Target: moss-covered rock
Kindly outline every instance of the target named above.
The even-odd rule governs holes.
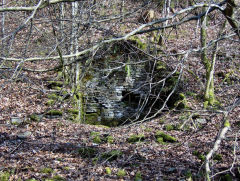
[[[145,41],[144,43],[144,40],[142,40],[137,36],[132,36],[128,39],[139,48],[143,50],[147,50],[146,49],[148,45]]]
[[[165,145],[166,144],[163,139],[162,137],[159,137],[155,140],[160,144]]]
[[[187,99],[185,95],[183,94],[185,93],[179,93],[177,97],[175,98],[177,99],[175,103],[174,102],[174,106],[178,109],[188,109],[189,107]]]
[[[125,170],[123,169],[119,169],[117,173],[117,175],[119,178],[123,178],[126,174]]]
[[[60,176],[60,175],[56,175],[52,177],[49,181],[65,181],[66,179]]]
[[[49,174],[53,173],[53,169],[48,167],[41,169],[41,173]]]
[[[46,115],[51,116],[62,116],[63,114],[63,112],[59,110],[51,110],[47,112]]]
[[[165,133],[161,131],[158,131],[155,135],[156,138],[159,139],[157,138],[162,138],[164,142],[171,142],[172,143],[177,142],[177,139],[176,138]]]
[[[48,99],[57,100],[60,98],[57,94],[53,93],[49,94],[48,94],[47,98],[48,96]]]
[[[99,121],[99,114],[97,113],[88,113],[90,114],[85,114],[85,118],[84,122],[85,124],[96,125],[100,125],[101,123],[101,121]]]
[[[10,175],[11,174],[7,171],[3,171],[5,172],[0,172],[0,181],[9,181]]]
[[[143,141],[145,138],[146,137],[142,134],[138,134],[140,135],[131,135],[127,140],[128,143],[134,143]]]
[[[77,109],[68,109],[67,112],[72,114],[76,114],[76,116],[79,112],[79,110]]]
[[[138,171],[135,175],[134,181],[142,181],[142,176],[140,171]]]
[[[47,101],[46,104],[48,106],[49,106],[53,105],[56,101],[57,100],[53,100],[51,99]]]
[[[164,128],[166,131],[170,131],[175,129],[175,126],[171,124],[166,124],[164,127]]]
[[[39,122],[41,120],[41,116],[36,114],[31,114],[29,117],[31,121],[35,122]]]
[[[114,143],[114,137],[112,136],[107,136],[107,143],[112,144]]]
[[[105,170],[106,174],[111,175],[112,172],[110,167],[106,167]]]
[[[62,87],[64,83],[61,81],[49,81],[47,86],[49,89],[53,89],[55,87]]]

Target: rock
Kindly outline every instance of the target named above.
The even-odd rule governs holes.
[[[24,120],[22,120],[18,117],[12,117],[11,120],[11,124],[14,125],[18,126],[19,125],[24,122],[22,121]]]
[[[207,120],[203,118],[198,118],[200,119],[196,119],[196,123],[197,122],[201,124],[206,124],[207,122]]]
[[[25,139],[30,137],[32,133],[29,131],[25,131],[27,132],[21,132],[17,134],[17,137],[21,139]]]

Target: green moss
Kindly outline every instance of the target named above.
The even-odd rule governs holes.
[[[63,169],[68,171],[69,169],[70,171],[70,167],[66,166],[67,167],[63,167]]]
[[[188,181],[192,180],[192,175],[191,170],[187,170],[187,173],[186,171],[185,175],[187,179],[188,180],[190,180]]]
[[[79,112],[79,110],[77,109],[68,109],[68,111],[67,109],[68,113],[74,114],[78,114]]]
[[[35,114],[31,114],[30,116],[30,120],[35,122],[39,122],[41,119],[41,117],[39,115]]]
[[[47,101],[46,104],[48,106],[49,106],[53,105],[56,101],[51,99]]]
[[[160,144],[165,145],[166,144],[163,139],[162,137],[158,137],[156,141]]]
[[[64,88],[61,87],[56,86],[52,87],[52,89],[60,91]]]
[[[185,95],[183,93],[179,93],[176,97],[176,103],[175,101],[174,106],[178,109],[188,109],[189,108],[188,103],[188,102]]]
[[[47,168],[43,168],[41,171],[41,173],[43,173],[48,174],[53,173],[53,169],[51,168],[46,167]]]
[[[201,153],[198,151],[196,150],[192,152],[192,154],[202,161],[205,161],[205,156]]]
[[[25,181],[37,181],[37,180],[33,178],[32,179],[28,179]]]
[[[147,43],[144,43],[143,40],[142,40],[137,36],[132,36],[128,39],[131,41],[135,42],[137,47],[143,50],[146,50],[147,48]]]
[[[158,70],[162,70],[160,71],[164,70],[167,70],[167,67],[165,62],[159,61],[157,62],[157,66],[156,69]]]
[[[8,181],[10,177],[10,173],[6,171],[4,172],[0,172],[0,181]]]
[[[50,93],[47,97],[50,99],[54,100],[58,100],[59,96],[57,94],[53,93],[51,95]]]
[[[193,92],[188,91],[187,90],[186,95],[190,96],[195,97],[197,94]]]
[[[145,138],[146,137],[142,134],[138,134],[140,135],[131,135],[127,140],[128,143],[134,143],[143,141]]]
[[[94,136],[93,138],[93,142],[97,144],[103,143],[102,142],[102,141],[100,137],[101,136]]]
[[[46,115],[53,116],[62,116],[63,115],[62,111],[56,110],[51,110],[47,112]]]
[[[164,142],[173,142],[171,143],[176,142],[177,142],[177,139],[174,137],[164,133],[165,132],[159,131],[155,134],[155,136],[158,140],[159,137],[162,137]]]
[[[117,175],[119,178],[123,178],[126,174],[125,170],[123,169],[119,169],[117,173]]]
[[[106,167],[105,170],[106,174],[111,175],[111,168],[110,167]]]
[[[111,161],[115,160],[120,157],[123,153],[119,150],[111,150],[113,151],[106,152],[102,154],[101,153],[100,159],[102,160],[106,160]]]
[[[165,120],[164,119],[160,119],[158,122],[160,123],[158,124],[164,124],[165,122]]]
[[[134,181],[142,181],[142,176],[140,171],[138,171],[135,175]]]
[[[224,175],[222,178],[221,176],[221,180],[226,181],[232,181],[233,179],[231,175],[229,174]]]
[[[224,127],[230,127],[230,123],[229,120],[226,120],[224,124]]]
[[[85,147],[83,148],[79,148],[77,151],[78,154],[83,158],[94,158],[97,154],[97,150],[94,148],[89,147]]]
[[[153,129],[151,128],[145,128],[144,130],[147,132],[152,132]]]
[[[54,175],[56,176],[52,177],[52,180],[55,181],[64,181],[66,180],[62,177],[58,175]]]
[[[114,142],[114,137],[112,136],[107,136],[107,143],[113,144]]]
[[[92,132],[91,131],[90,136],[99,136],[100,134],[100,132]]]
[[[171,124],[166,124],[168,125],[164,125],[166,126],[164,127],[166,131],[170,131],[175,129],[175,126]]]
[[[63,86],[63,82],[61,81],[50,81],[49,80],[48,85],[47,87],[52,89],[54,87],[62,87]]]
[[[220,154],[214,154],[213,156],[213,160],[220,161],[222,161],[222,155]]]
[[[84,121],[85,124],[96,125],[100,125],[101,123],[102,122],[98,121],[99,116],[98,113],[93,113],[89,114],[85,114],[85,123]]]

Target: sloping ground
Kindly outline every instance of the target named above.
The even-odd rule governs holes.
[[[67,115],[64,113],[62,117],[52,118],[44,116],[37,122],[29,119],[29,115],[34,113],[41,115],[50,108],[46,105],[48,92],[52,92],[46,87],[47,81],[57,78],[55,74],[22,73],[17,80],[8,81],[13,72],[1,72],[0,83],[0,161],[1,180],[5,176],[6,180],[25,180],[29,179],[42,180],[132,180],[183,180],[191,177],[195,180],[203,180],[202,167],[203,169],[204,156],[212,147],[221,125],[222,115],[209,111],[202,111],[202,103],[200,85],[196,78],[204,80],[204,70],[199,59],[199,54],[193,54],[186,64],[186,69],[194,72],[195,76],[185,71],[184,78],[181,84],[189,106],[193,111],[176,110],[166,111],[158,118],[144,123],[113,128],[72,123],[66,119]],[[239,44],[225,44],[221,48],[216,67],[216,95],[224,108],[232,103],[239,94]],[[219,180],[221,175],[225,180],[231,175],[235,180],[239,179],[239,146],[240,108],[236,107],[230,115],[231,130],[221,145],[220,149],[211,161],[211,168],[213,174],[232,168],[231,173],[227,171],[217,175],[212,179]],[[194,35],[195,29],[187,30],[192,24],[181,27],[179,41],[175,41],[177,36],[169,37],[167,47],[173,47],[172,51],[179,51],[186,50],[190,47],[197,47],[198,36],[192,36],[190,41],[189,34]],[[178,142],[168,142],[159,135],[159,130],[175,137]],[[33,64],[29,63],[29,67],[42,69],[49,67],[49,64]],[[65,103],[58,103],[52,106],[56,109],[64,109],[70,106]],[[174,66],[178,60],[173,58],[164,60]],[[23,121],[18,125],[12,123],[15,116]],[[211,31],[213,35],[215,25]],[[227,51],[231,55],[224,55]]]
[[[221,116],[219,115],[201,111],[190,119],[191,113],[185,112],[166,112],[159,118],[145,123],[128,126],[113,128],[100,127],[88,125],[78,124],[67,121],[62,117],[50,119],[44,116],[40,122],[29,121],[28,115],[35,113],[42,113],[48,108],[45,106],[46,96],[38,90],[46,90],[37,78],[34,78],[29,85],[23,80],[16,82],[8,82],[2,79],[1,100],[0,155],[0,169],[1,173],[11,180],[25,180],[30,179],[43,180],[47,179],[60,180],[133,180],[141,176],[142,180],[182,180],[192,176],[196,180],[202,180],[202,175],[201,171],[204,155],[210,150],[212,146],[221,123]],[[239,173],[236,169],[239,164],[239,158],[238,135],[240,115],[239,114],[240,109],[236,108],[231,114],[231,132],[229,132],[218,153],[212,161],[212,171],[215,173],[230,168],[235,159],[235,162],[232,171],[239,179]],[[177,142],[161,142],[156,135],[157,131],[162,131],[177,138]],[[19,125],[15,125],[11,124],[11,117],[20,117],[24,122]],[[129,138],[134,134],[137,138],[131,142]],[[183,129],[178,129],[182,122],[186,123]],[[197,101],[190,96],[187,96],[190,102]],[[194,104],[198,110],[202,109],[197,104]],[[105,168],[110,167],[111,175],[109,170]],[[49,75],[46,79],[52,78]],[[21,135],[26,132],[26,136]],[[218,180],[219,175],[215,177]]]

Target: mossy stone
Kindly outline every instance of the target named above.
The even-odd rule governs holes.
[[[111,173],[111,168],[110,167],[106,167],[105,170],[106,174],[111,175],[112,171]]]
[[[175,129],[175,126],[170,124],[165,125],[164,127],[166,131],[170,131]]]
[[[58,175],[56,175],[52,177],[52,180],[55,181],[65,181],[66,179]]]
[[[98,136],[94,136],[93,138],[93,142],[97,144],[103,143],[102,142],[102,141],[100,137],[101,136],[96,135]]]
[[[157,140],[157,142],[163,145],[165,145],[166,144],[163,139],[162,137],[158,137]]]
[[[58,100],[59,96],[57,94],[53,93],[52,94],[48,94],[48,96],[46,96],[50,99],[54,100]]]
[[[155,136],[158,140],[159,137],[162,137],[164,142],[173,142],[171,143],[176,142],[177,142],[177,139],[174,137],[164,133],[165,132],[159,131],[155,134]]]
[[[54,87],[62,87],[64,83],[61,81],[49,81],[47,87],[51,89]]]
[[[137,36],[132,36],[128,39],[131,41],[135,43],[137,47],[143,50],[146,50],[148,45],[148,44],[143,42],[143,40],[142,40]]]
[[[112,144],[114,143],[114,137],[112,136],[107,136],[107,143]]]
[[[119,178],[123,178],[126,174],[125,170],[123,169],[119,169],[117,173],[117,175]]]
[[[142,181],[142,176],[140,171],[138,171],[135,175],[134,181]]]
[[[9,181],[10,175],[10,173],[6,171],[2,172],[0,172],[0,181]]]
[[[36,114],[31,114],[29,118],[30,118],[31,121],[38,122],[41,120],[41,116]]]
[[[159,124],[164,124],[165,123],[165,119],[161,119],[157,122],[159,122]]]
[[[142,134],[138,134],[140,135],[131,135],[127,140],[128,143],[134,143],[143,141],[145,138],[146,137]]]
[[[68,111],[67,109],[68,113],[74,114],[78,114],[79,112],[79,110],[77,109],[68,109]]]
[[[48,106],[49,106],[53,105],[56,101],[51,99],[47,101],[46,104]]]
[[[62,111],[56,110],[51,110],[47,112],[46,115],[53,116],[62,116],[63,115]]]
[[[99,125],[102,123],[99,121],[99,117],[98,113],[92,113],[90,114],[85,114],[85,122],[84,123],[86,124],[95,125]]]
[[[53,173],[53,169],[48,167],[44,168],[41,170],[41,174],[42,173],[48,174]]]

